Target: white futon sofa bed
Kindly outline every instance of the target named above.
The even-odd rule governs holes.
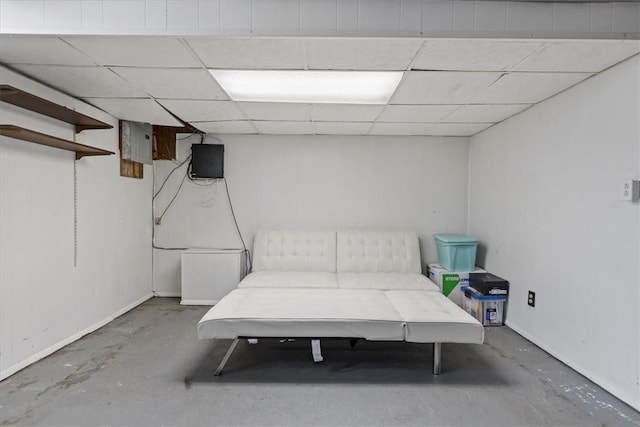
[[[340,338],[423,343],[433,343],[433,374],[440,374],[441,343],[465,343],[482,344],[484,337],[483,325],[443,295],[437,286],[421,273],[421,260],[417,234],[409,232],[348,231],[330,232],[269,231],[258,232],[254,240],[253,271],[244,278],[238,286],[208,311],[198,323],[197,330],[199,339],[233,339],[232,343],[216,371],[219,376],[240,338],[311,338],[314,360],[321,361],[320,338]]]

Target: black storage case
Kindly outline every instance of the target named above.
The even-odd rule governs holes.
[[[469,273],[469,286],[473,288],[484,295],[508,295],[509,287],[509,282],[491,273],[485,272],[479,273]]]

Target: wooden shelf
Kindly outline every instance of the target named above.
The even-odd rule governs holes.
[[[65,122],[75,126],[75,132],[78,133],[87,129],[111,129],[113,126],[63,106],[39,97],[9,85],[0,85],[0,100]]]
[[[71,141],[49,135],[12,125],[0,125],[0,135],[21,140],[62,149],[75,152],[77,160],[85,156],[111,155],[116,153],[105,150],[81,144]]]

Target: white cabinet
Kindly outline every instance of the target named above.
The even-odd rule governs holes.
[[[182,294],[181,305],[214,305],[224,296],[236,287],[245,274],[245,254],[243,250],[201,249],[189,249],[182,252],[181,259],[181,286]]]

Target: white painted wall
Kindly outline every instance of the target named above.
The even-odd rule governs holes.
[[[429,137],[269,136],[248,136],[220,135],[220,142],[211,137],[205,139],[206,143],[223,143],[225,147],[225,173],[237,219],[247,245],[251,249],[255,231],[262,229],[332,230],[346,228],[413,230],[420,234],[423,262],[437,259],[432,234],[440,232],[462,232],[466,230],[467,202],[468,138]],[[155,230],[155,244],[164,247],[188,247],[241,248],[229,209],[223,182],[218,180],[209,187],[198,187],[187,180],[175,201]],[[159,295],[180,295],[180,252],[155,250],[154,255],[154,286]],[[164,210],[183,178],[186,165],[171,177],[155,203],[156,217]],[[175,164],[167,161],[156,161],[156,190]],[[178,142],[178,157],[181,161],[189,155],[191,143],[199,143],[199,137],[192,137]]]
[[[77,259],[74,265],[74,153],[0,136],[0,380],[100,326],[151,296],[151,223],[152,168],[145,167],[145,179],[139,180],[119,177],[119,155],[82,158],[75,163],[77,170]],[[117,120],[98,110],[0,67],[1,82],[16,86],[114,125],[114,130],[86,130],[76,136],[77,142],[118,152]],[[0,122],[22,125],[34,130],[73,140],[74,134],[71,126],[0,102]]]
[[[640,13],[640,5],[634,2],[601,1],[593,3],[542,2],[463,0],[215,0],[0,0],[0,27],[4,33],[53,34],[103,34],[188,35],[273,36],[370,36],[465,37],[632,38],[639,36],[638,17]]]
[[[507,324],[517,331],[634,407],[640,409],[639,361],[640,357],[640,270],[640,204],[620,200],[622,180],[640,177],[640,57],[636,57],[472,138],[470,145],[470,233],[481,238],[483,265],[489,270],[511,281]],[[536,308],[527,307],[527,290],[536,291]]]

